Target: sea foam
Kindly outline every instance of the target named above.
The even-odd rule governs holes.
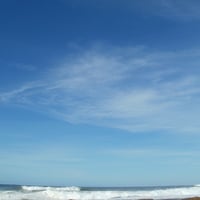
[[[127,200],[150,199],[180,199],[189,197],[200,196],[200,187],[195,185],[196,186],[185,187],[153,188],[140,188],[118,189],[116,188],[112,189],[104,188],[100,189],[96,189],[75,187],[52,187],[30,186],[22,186],[20,190],[15,191],[11,190],[1,191],[0,194],[0,200],[20,200],[24,199],[29,200],[72,200],[70,199],[77,200]]]
[[[33,191],[31,192],[36,191],[45,191],[49,190],[50,191],[80,191],[80,188],[78,187],[73,186],[71,187],[56,187],[40,186],[22,186],[22,190],[27,191]]]

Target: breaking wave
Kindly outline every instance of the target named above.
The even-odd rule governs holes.
[[[25,191],[31,192],[42,191],[65,191],[69,192],[70,191],[80,191],[80,188],[78,187],[73,186],[71,187],[56,187],[40,186],[22,186],[22,190]]]
[[[130,188],[91,188],[69,187],[62,187],[28,186],[21,186],[21,190],[6,190],[0,192],[0,200],[47,200],[100,200],[127,200],[150,199],[179,199],[191,197],[198,196],[200,197],[200,188],[198,184],[194,186],[186,187],[154,187],[144,188],[140,187],[140,188],[136,187]]]

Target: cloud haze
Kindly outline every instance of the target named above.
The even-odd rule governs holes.
[[[180,133],[198,133],[200,129],[198,120],[200,116],[200,107],[198,106],[200,90],[199,67],[199,63],[198,59],[200,54],[199,50],[192,50],[173,52],[159,52],[143,47],[114,47],[104,45],[91,47],[86,50],[82,50],[67,57],[61,65],[51,68],[41,80],[25,84],[19,88],[16,88],[10,91],[0,93],[0,103],[10,103],[27,107],[27,108],[46,113],[64,120],[71,123],[83,123],[123,129],[133,132],[154,131],[160,131]]]

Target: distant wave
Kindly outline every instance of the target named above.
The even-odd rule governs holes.
[[[196,185],[193,186],[195,187],[200,187],[200,184],[196,184]]]

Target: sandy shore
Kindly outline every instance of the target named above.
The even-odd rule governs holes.
[[[175,200],[200,200],[200,197],[191,197],[191,198],[177,199]],[[139,199],[142,200],[155,200],[153,199]],[[166,200],[168,200],[167,198]]]

